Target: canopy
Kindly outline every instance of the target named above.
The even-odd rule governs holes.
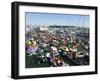
[[[70,51],[75,52],[78,50],[75,48],[70,48]]]

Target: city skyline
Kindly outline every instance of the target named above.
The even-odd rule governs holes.
[[[81,15],[67,14],[57,14],[51,13],[53,14],[49,13],[38,13],[30,12],[26,12],[25,15],[26,21],[26,25],[34,25],[32,26],[37,25],[38,26],[39,25],[43,25],[41,26],[46,25],[61,25],[70,26],[74,26],[87,27],[85,28],[89,27],[89,16],[87,15]]]

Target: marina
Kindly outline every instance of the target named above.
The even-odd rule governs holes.
[[[76,30],[79,28],[75,27],[74,30],[70,28],[70,32],[66,32],[69,31],[67,27],[66,28],[67,31],[62,31],[59,25],[58,28],[54,29],[56,28],[51,28],[51,25],[49,29],[49,26],[45,27],[39,27],[39,26],[35,28],[34,27],[33,31],[27,28],[28,32],[26,30],[26,44],[25,42],[26,46],[26,68],[39,67],[49,67],[66,66],[72,66],[85,65],[89,65],[89,34],[88,34],[89,32],[84,33],[84,34],[80,32],[81,33],[74,32],[79,30]],[[64,29],[62,25],[61,27],[62,29]],[[82,31],[82,28],[81,29]],[[87,31],[87,28],[86,29]]]

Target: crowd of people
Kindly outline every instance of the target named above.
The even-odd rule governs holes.
[[[67,57],[74,61],[78,59],[80,54],[82,54],[78,52],[81,50],[81,49],[86,51],[89,50],[89,43],[87,41],[83,41],[76,38],[73,34],[69,33],[66,33],[66,35],[62,35],[64,34],[60,32],[56,34],[51,33],[47,31],[42,31],[38,32],[30,32],[26,33],[26,39],[25,43],[26,47],[25,49],[26,51],[26,55],[29,56],[36,56],[34,60],[32,60],[38,64],[38,65],[43,63],[48,62],[48,66],[51,67],[65,66],[69,66],[69,64],[65,62],[63,58],[61,57]],[[67,58],[66,59],[67,61]]]

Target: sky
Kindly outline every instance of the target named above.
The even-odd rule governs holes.
[[[62,14],[48,13],[38,13],[30,12],[26,12],[25,15],[26,21],[26,25],[34,25],[32,26],[36,25],[34,26],[39,25],[37,26],[42,25],[43,26],[44,25],[48,25],[46,26],[51,25],[61,25],[74,26],[89,27],[89,16],[87,15],[81,15],[67,14]]]

